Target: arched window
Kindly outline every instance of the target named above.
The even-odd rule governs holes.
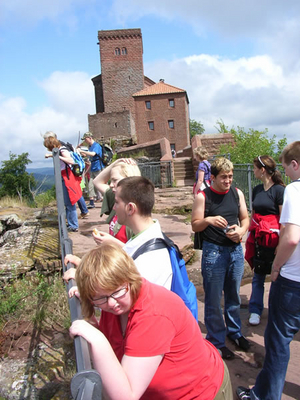
[[[115,55],[120,55],[121,53],[120,52],[120,48],[115,48]]]
[[[127,55],[127,51],[126,47],[123,47],[122,50],[122,55]]]

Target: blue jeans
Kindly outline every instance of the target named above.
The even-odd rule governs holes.
[[[206,339],[218,348],[225,346],[225,339],[227,334],[232,339],[238,339],[241,335],[240,304],[239,290],[244,269],[244,261],[243,250],[241,244],[234,245],[229,247],[217,245],[209,242],[203,241],[202,266],[202,272],[205,295],[205,323],[207,330],[207,334]],[[224,308],[225,324],[223,317],[221,306],[222,291],[224,291]]]
[[[259,315],[261,315],[263,311],[264,306],[263,302],[264,290],[264,286],[266,275],[258,274],[254,272],[254,274],[252,282],[252,291],[249,303],[249,312],[251,313],[255,313]]]
[[[78,229],[78,219],[77,215],[76,204],[72,205],[70,201],[67,189],[63,180],[62,179],[63,192],[65,208],[66,208],[66,215],[67,221],[69,226],[74,229]]]
[[[266,353],[263,367],[256,380],[255,386],[251,389],[251,399],[258,400],[280,400],[284,385],[286,373],[290,356],[290,352],[289,345],[293,338],[300,328],[300,282],[293,281],[279,276],[275,282],[272,281],[269,298],[269,306],[268,321],[264,336]]]
[[[83,196],[77,201],[77,203],[81,212],[81,214],[87,214],[88,212],[88,210],[84,199]]]

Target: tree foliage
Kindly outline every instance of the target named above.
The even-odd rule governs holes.
[[[236,130],[233,126],[229,131],[227,125],[226,127],[222,120],[217,122],[220,128],[225,129],[224,133],[232,133],[234,138],[234,143],[222,145],[220,149],[220,154],[230,153],[231,161],[236,164],[241,163],[252,163],[254,158],[260,155],[268,155],[274,158],[277,163],[279,162],[279,156],[284,148],[287,144],[287,140],[285,136],[277,141],[275,134],[272,137],[268,136],[268,129],[261,131],[255,130],[250,128],[247,133],[244,129],[238,126]]]
[[[21,201],[23,197],[32,199],[32,195],[30,189],[36,186],[36,182],[33,175],[26,172],[26,167],[31,161],[28,157],[29,153],[23,153],[18,156],[10,152],[9,155],[10,159],[2,162],[2,166],[0,170],[0,198],[6,196],[16,197],[17,195]]]
[[[197,120],[190,119],[189,123],[190,129],[190,136],[191,138],[196,135],[198,134],[200,135],[204,133],[205,131],[205,129],[202,123],[200,122],[195,121]]]

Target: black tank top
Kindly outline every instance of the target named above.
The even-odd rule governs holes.
[[[210,197],[210,204],[207,216],[216,216],[220,215],[227,220],[228,224],[231,225],[238,224],[239,218],[239,204],[233,191],[238,189],[234,188],[223,194],[216,192],[210,187],[204,190],[205,195]],[[203,232],[203,240],[222,246],[233,246],[237,244],[227,238],[223,229],[209,225]]]

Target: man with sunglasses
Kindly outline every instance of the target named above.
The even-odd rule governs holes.
[[[280,224],[285,227],[281,232],[276,254],[273,264],[271,276],[272,282],[269,297],[269,304],[268,321],[265,333],[265,342],[266,354],[263,367],[257,378],[254,386],[251,390],[243,387],[238,387],[236,392],[239,399],[246,400],[280,400],[283,391],[290,354],[290,343],[300,328],[300,215],[299,211],[300,195],[300,141],[296,141],[285,147],[280,157],[281,162],[286,174],[293,181],[285,188],[284,199],[280,220]]]

